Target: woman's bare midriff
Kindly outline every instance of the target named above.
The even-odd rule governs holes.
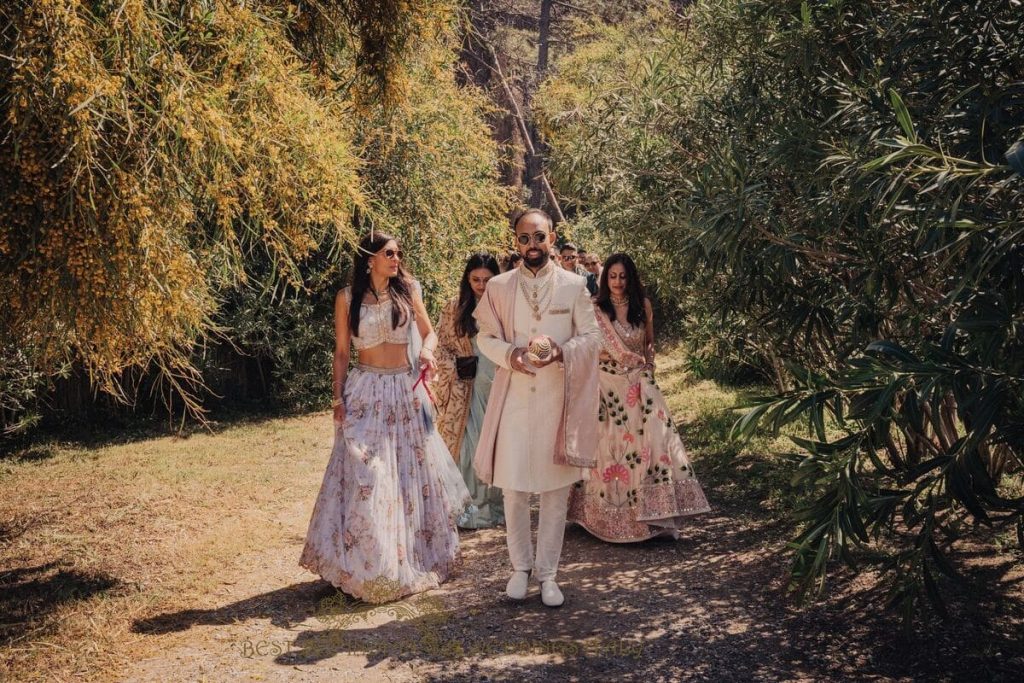
[[[391,369],[409,366],[406,344],[397,344],[383,343],[368,349],[358,350],[358,362],[362,365],[379,368]]]

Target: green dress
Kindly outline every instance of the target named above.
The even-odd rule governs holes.
[[[478,480],[473,470],[473,461],[495,372],[495,364],[479,351],[476,335],[472,338],[473,351],[478,359],[477,373],[474,381],[469,413],[466,423],[466,430],[462,441],[459,462],[463,478],[472,498],[471,502],[457,520],[458,527],[466,529],[485,528],[505,524],[501,489],[484,485]]]

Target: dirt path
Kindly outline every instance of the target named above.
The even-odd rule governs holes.
[[[1020,638],[1021,604],[1007,610],[1006,630],[964,622],[932,630],[927,638],[903,639],[895,630],[895,619],[864,609],[870,580],[839,587],[835,597],[804,611],[795,610],[780,592],[783,565],[774,552],[782,540],[770,526],[750,516],[751,509],[719,508],[678,541],[656,540],[630,546],[605,545],[574,526],[567,531],[561,576],[568,602],[556,611],[542,606],[534,586],[527,602],[515,604],[503,597],[507,560],[500,530],[463,533],[465,567],[457,578],[436,592],[363,613],[342,604],[329,613],[322,602],[334,592],[295,565],[309,511],[298,505],[284,522],[293,533],[287,544],[254,554],[246,571],[223,577],[223,590],[197,601],[196,609],[155,615],[136,624],[138,632],[164,641],[158,656],[138,662],[126,672],[127,680],[401,681],[424,680],[816,680],[842,678],[1017,680],[1024,667]],[[1021,569],[996,562],[983,571],[1019,583]]]
[[[921,625],[912,637],[901,636],[898,617],[879,608],[884,595],[869,572],[852,581],[833,580],[823,601],[799,610],[784,592],[786,527],[778,459],[746,450],[741,457],[722,449],[736,398],[708,382],[691,384],[678,372],[663,379],[714,512],[695,521],[683,538],[626,545],[606,544],[571,526],[566,534],[560,577],[567,603],[555,611],[542,606],[535,585],[527,602],[513,604],[503,594],[508,568],[502,530],[462,533],[463,567],[455,578],[437,591],[366,611],[337,602],[335,590],[297,565],[308,520],[329,454],[331,431],[327,413],[242,423],[185,438],[138,436],[104,444],[38,447],[0,463],[0,632],[0,680],[238,681],[602,680],[801,680],[854,679],[1023,680],[1024,676],[1024,569],[1018,549],[994,554],[989,546],[958,555],[971,584],[954,593],[953,622]]]

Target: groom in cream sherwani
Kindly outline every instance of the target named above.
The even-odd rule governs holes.
[[[491,279],[474,313],[479,328],[478,347],[497,367],[473,464],[480,481],[503,489],[508,549],[513,570],[505,592],[517,601],[526,597],[531,570],[540,584],[543,604],[557,608],[565,601],[555,579],[561,554],[570,486],[587,475],[596,462],[599,390],[596,370],[601,337],[584,277],[560,268],[550,259],[556,236],[550,216],[537,208],[520,213],[513,223],[518,250],[523,259],[519,267]],[[540,493],[540,514],[535,558],[531,541],[529,494]],[[529,341],[546,337],[551,349],[546,358],[528,355]]]

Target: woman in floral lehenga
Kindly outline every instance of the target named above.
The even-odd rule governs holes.
[[[469,498],[459,472],[434,426],[425,389],[417,380],[417,364],[429,373],[434,364],[433,347],[436,341],[417,283],[401,268],[401,252],[394,238],[379,233],[364,238],[355,259],[352,286],[337,295],[335,316],[334,391],[335,443],[311,518],[300,564],[350,595],[368,602],[385,602],[439,586],[459,565],[458,534],[453,521]],[[350,344],[359,352],[358,365],[348,372]]]
[[[600,402],[598,463],[589,480],[578,482],[572,489],[568,520],[579,524],[595,536],[609,542],[636,542],[662,534],[677,536],[685,517],[710,510],[669,412],[664,397],[654,381],[653,314],[634,263],[627,254],[612,254],[604,265],[594,307],[603,343],[599,366]]]
[[[468,258],[460,284],[460,293],[445,306],[438,324],[439,344],[437,354],[438,378],[434,385],[438,408],[438,428],[450,451],[456,458],[472,499],[470,504],[457,520],[459,528],[475,529],[504,524],[502,491],[478,481],[473,469],[473,461],[496,365],[478,351],[476,339],[477,329],[473,313],[477,302],[483,295],[489,278],[499,274],[498,264],[494,256],[480,252]]]

